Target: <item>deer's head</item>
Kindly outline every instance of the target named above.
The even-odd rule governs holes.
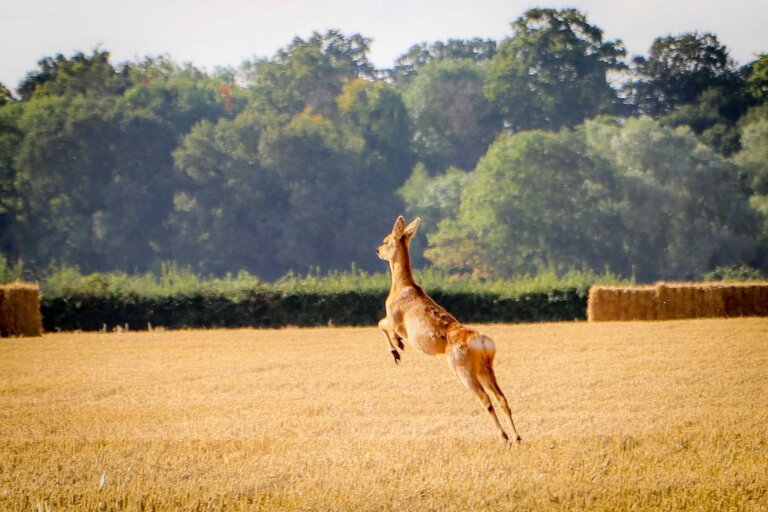
[[[411,240],[415,234],[421,221],[419,217],[415,218],[411,223],[406,226],[404,216],[399,216],[396,220],[390,233],[384,238],[382,243],[377,250],[378,257],[389,262],[393,261],[398,253],[406,251],[409,245]]]

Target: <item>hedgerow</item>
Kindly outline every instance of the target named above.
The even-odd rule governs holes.
[[[373,326],[384,314],[384,302],[388,293],[389,277],[386,273],[372,274],[354,268],[349,271],[322,273],[316,270],[304,276],[290,274],[270,285],[247,273],[221,278],[204,278],[169,263],[159,275],[130,276],[120,273],[82,275],[74,269],[61,269],[40,284],[43,291],[41,306],[45,330],[111,330],[118,326],[135,330],[159,327],[170,328],[263,327],[336,325],[341,326]],[[463,322],[525,322],[579,320],[586,319],[587,292],[592,283],[618,283],[614,276],[572,272],[559,277],[555,274],[511,280],[485,281],[461,279],[428,270],[417,272],[417,279],[436,300]]]

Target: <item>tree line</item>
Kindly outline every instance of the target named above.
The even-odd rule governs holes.
[[[416,44],[389,69],[376,69],[368,60],[369,38],[330,31],[296,39],[272,56],[207,73],[162,56],[114,65],[105,50],[43,58],[13,92],[0,84],[0,253],[37,271],[74,265],[85,271],[147,272],[169,260],[213,276],[243,270],[270,281],[290,271],[305,272],[310,268],[380,270],[373,251],[397,214],[420,215],[425,223],[415,244],[416,261],[446,271],[485,279],[574,269],[604,271],[641,280],[697,278],[717,268],[745,265],[768,272],[768,55],[739,68],[713,33],[692,33],[657,37],[646,55],[629,59],[621,41],[605,41],[601,30],[575,9],[531,9],[511,24],[511,34],[501,41],[477,39]]]

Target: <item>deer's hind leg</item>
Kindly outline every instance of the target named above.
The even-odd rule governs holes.
[[[448,364],[455,373],[458,378],[468,389],[474,393],[490,416],[500,436],[504,440],[509,440],[508,436],[504,431],[495,412],[493,405],[489,397],[478,378],[477,370],[467,346],[456,345],[446,349],[446,357]]]
[[[511,411],[506,398],[499,386],[493,368],[493,359],[487,356],[485,363],[478,370],[478,377],[483,387],[489,391],[494,395],[501,406],[505,414],[509,421],[514,433],[515,440],[519,442],[522,439],[516,430],[514,422],[512,418]]]

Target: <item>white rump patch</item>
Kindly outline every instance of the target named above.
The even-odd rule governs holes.
[[[495,354],[495,344],[492,339],[480,333],[479,335],[469,340],[468,344],[471,350],[473,350],[491,356]]]

